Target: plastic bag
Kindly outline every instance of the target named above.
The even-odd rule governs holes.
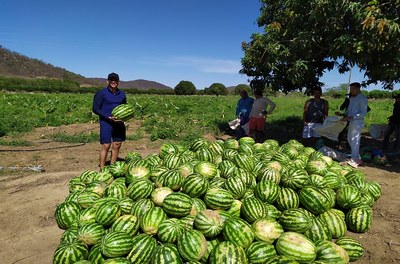
[[[321,127],[315,128],[315,130],[319,135],[327,138],[334,141],[338,141],[338,139],[339,133],[343,131],[343,130],[346,126],[346,122],[342,121],[342,118],[338,116],[328,116],[324,121]]]
[[[331,158],[340,162],[346,160],[347,158],[346,153],[344,153],[326,146],[324,146],[317,150],[326,156],[331,157]]]
[[[228,123],[229,127],[233,130],[237,129],[237,128],[240,124],[240,120],[241,119],[237,118],[229,122]]]

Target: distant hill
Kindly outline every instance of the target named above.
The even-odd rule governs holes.
[[[105,78],[88,78],[59,67],[54,66],[37,59],[31,58],[16,52],[8,50],[0,45],[0,76],[8,77],[29,78],[67,79],[79,83],[81,87],[88,86],[103,86],[107,83]],[[139,79],[140,80],[125,81],[121,81],[120,87],[125,89],[134,88],[139,90],[160,89],[172,89],[172,88],[157,82]]]

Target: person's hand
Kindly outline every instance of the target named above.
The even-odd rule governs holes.
[[[349,121],[353,119],[353,117],[349,116],[345,117],[344,116],[342,120],[345,121]]]
[[[110,116],[109,119],[111,122],[123,122],[123,121],[116,118],[117,117]]]
[[[343,116],[343,114],[339,112],[335,112],[335,115],[339,116]]]

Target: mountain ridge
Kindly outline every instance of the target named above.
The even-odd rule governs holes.
[[[107,81],[106,78],[101,78],[93,77],[89,78],[81,75],[53,65],[34,58],[29,58],[29,57],[14,51],[12,51],[0,45],[0,76],[7,77],[11,77],[31,79],[37,79],[41,78],[48,79],[67,79],[79,83],[80,87],[101,86],[105,86]],[[149,80],[137,79],[138,80],[120,81],[120,88],[129,89],[148,90],[153,89],[159,90],[174,89],[161,83]]]

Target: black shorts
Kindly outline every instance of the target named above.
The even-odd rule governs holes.
[[[108,144],[114,142],[121,142],[126,140],[126,133],[125,124],[122,122],[116,122],[112,123],[102,120],[100,122],[100,143],[103,144]]]

